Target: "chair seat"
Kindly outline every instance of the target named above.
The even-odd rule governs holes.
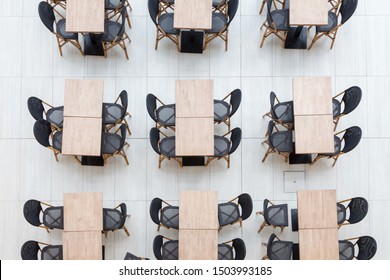
[[[117,134],[113,133],[108,133],[104,132],[103,134],[102,132],[102,144],[101,153],[104,154],[113,154],[119,150],[121,148],[122,140],[121,136]]]
[[[270,260],[290,260],[292,256],[293,242],[285,241],[276,241],[272,243],[272,246],[270,250],[266,250],[268,251],[267,253]]]
[[[276,115],[276,118],[280,120],[283,123],[293,123],[294,121],[293,105],[293,101],[286,101],[288,102],[283,102],[279,103],[274,106],[274,110]]]
[[[230,246],[226,244],[218,244],[218,260],[233,260],[233,248]]]
[[[338,223],[339,225],[343,223],[346,219],[346,209],[344,205],[339,203],[337,203],[337,217]]]
[[[161,223],[171,228],[178,229],[179,229],[179,207],[177,206],[166,206],[168,207],[164,207],[161,211]]]
[[[224,29],[226,27],[228,19],[227,18],[224,14],[214,12],[212,15],[212,27],[211,29],[206,31],[206,33],[218,33]]]
[[[66,32],[66,20],[64,19],[62,19],[58,21],[56,28],[58,34],[65,39],[74,40],[78,40],[78,33],[72,33]]]
[[[176,156],[175,151],[175,136],[171,136],[173,137],[167,137],[161,140],[160,143],[160,148],[161,154],[162,154],[170,158]]]
[[[337,26],[338,22],[338,19],[336,14],[332,12],[328,12],[328,25],[322,26],[316,26],[316,33],[324,32],[328,32],[332,30],[333,28]]]
[[[63,106],[51,108],[47,111],[46,116],[47,120],[52,124],[58,127],[58,128],[62,128],[63,126],[63,113],[64,107]]]
[[[160,107],[156,110],[156,115],[158,122],[159,123],[164,126],[175,126],[175,104],[171,104],[167,105],[164,105]]]
[[[53,143],[53,147],[57,150],[61,152],[62,150],[62,131],[60,131],[53,134],[53,140],[52,138]]]
[[[120,226],[122,221],[122,213],[118,210],[117,209],[103,208],[103,230],[106,231],[112,230],[119,229]]]
[[[334,137],[334,148],[335,152],[334,153],[320,154],[322,156],[333,156],[339,154],[341,150],[341,139],[339,137],[335,136]]]
[[[354,257],[354,246],[352,242],[345,240],[343,240],[338,242],[339,248],[339,259],[342,260],[352,260]]]
[[[279,152],[294,152],[294,144],[292,138],[292,131],[279,131],[281,132],[276,132],[272,134],[269,138],[269,140],[272,146]]]
[[[120,104],[110,103],[103,103],[103,111],[102,122],[104,125],[111,124],[116,124],[117,121],[121,119],[124,114],[125,114],[124,109]]]
[[[134,255],[129,252],[127,252],[125,256],[124,260],[141,260],[141,258]]]
[[[334,117],[336,117],[340,115],[341,113],[341,103],[336,99],[332,99],[333,116]]]
[[[178,256],[179,246],[178,240],[172,240],[165,242],[162,246],[162,251],[163,259],[166,260],[178,260]]]
[[[63,252],[62,245],[50,245],[43,248],[42,247],[41,255],[41,259],[44,260],[63,260]]]
[[[288,226],[288,205],[286,204],[280,204],[276,205],[272,205],[267,208],[265,214],[269,223],[272,225],[277,226]]]
[[[227,119],[228,119],[230,111],[230,104],[224,101],[220,100],[214,100],[214,121],[219,122],[221,122]]]
[[[214,7],[224,4],[226,1],[227,0],[213,0],[212,3],[213,7]]]
[[[164,13],[166,14],[162,14],[158,20],[158,24],[162,29],[165,33],[170,34],[175,34],[175,35],[179,34],[180,30],[179,29],[175,29],[173,25],[174,15],[173,13]]]
[[[228,225],[233,223],[239,220],[240,216],[238,205],[234,203],[230,202],[225,202],[227,203],[222,203],[218,204],[218,217],[219,225],[222,226]]]
[[[116,37],[117,37],[119,32],[121,28],[121,24],[117,22],[108,20],[106,20],[104,24],[104,32],[101,36],[101,41],[106,42],[113,42]],[[116,42],[120,41],[122,39],[120,35],[115,41]]]
[[[289,9],[286,9],[282,10],[275,10],[271,12],[271,14],[272,18],[277,30],[286,31],[290,30],[289,29]],[[273,25],[268,22],[269,26],[273,29]]]
[[[63,206],[59,206],[57,207],[50,207],[45,209],[43,213],[43,224],[48,227],[51,228],[62,229],[64,228],[63,213]]]
[[[219,136],[215,135],[214,138],[214,156],[217,157],[222,157],[228,155],[230,147],[230,141],[226,138],[222,136]]]

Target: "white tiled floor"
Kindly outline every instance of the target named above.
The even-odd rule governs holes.
[[[356,14],[340,29],[334,49],[329,51],[330,41],[320,40],[311,51],[282,49],[280,41],[274,38],[268,38],[263,48],[259,48],[262,35],[259,28],[265,17],[258,15],[260,0],[240,0],[240,9],[230,27],[228,52],[224,52],[224,43],[220,40],[213,41],[202,55],[180,54],[169,40],[161,40],[158,51],[154,50],[155,28],[149,17],[145,0],[131,0],[133,11],[131,15],[133,27],[128,33],[133,41],[128,46],[130,60],[126,61],[120,48],[111,50],[107,59],[96,57],[82,58],[76,49],[69,46],[64,47],[64,58],[59,56],[55,39],[42,24],[37,13],[38,0],[0,1],[0,31],[5,41],[0,46],[0,222],[0,259],[20,259],[20,245],[29,239],[52,243],[61,243],[61,231],[54,231],[49,234],[28,224],[23,217],[22,206],[27,199],[33,198],[61,205],[64,192],[85,191],[100,191],[104,193],[104,205],[109,208],[126,201],[131,217],[126,224],[132,236],[128,237],[121,231],[109,234],[105,240],[107,259],[122,259],[127,251],[154,259],[151,242],[156,234],[156,225],[150,220],[148,212],[150,200],[157,196],[177,205],[180,189],[217,190],[221,201],[230,199],[246,191],[254,198],[254,211],[259,211],[265,198],[288,204],[290,209],[296,207],[296,194],[284,192],[283,171],[306,171],[306,185],[307,189],[336,188],[339,200],[355,196],[367,197],[370,205],[369,214],[361,223],[340,228],[340,238],[371,234],[379,244],[376,259],[390,259],[389,218],[384,214],[390,211],[389,169],[390,137],[388,125],[390,118],[388,112],[390,80],[390,38],[387,28],[390,18],[390,0],[360,0]],[[333,78],[333,89],[335,94],[352,85],[360,86],[363,91],[363,98],[357,110],[341,120],[339,130],[358,124],[363,130],[363,139],[357,149],[339,159],[337,166],[331,169],[331,162],[324,160],[312,167],[300,165],[288,166],[280,157],[270,156],[265,163],[260,163],[266,147],[261,146],[267,123],[261,116],[269,110],[269,91],[274,90],[282,100],[292,99],[291,82],[293,76],[311,76],[328,75]],[[243,130],[242,145],[232,157],[232,166],[228,170],[224,161],[214,161],[208,168],[192,167],[179,169],[175,161],[164,161],[161,169],[157,169],[157,156],[150,146],[148,138],[149,130],[153,124],[146,111],[145,100],[147,93],[152,92],[168,103],[174,102],[174,80],[181,78],[209,78],[215,80],[215,96],[220,99],[236,87],[243,90],[242,106],[232,120],[233,126],[240,126]],[[130,123],[133,134],[128,140],[130,147],[127,151],[130,163],[127,167],[122,158],[111,159],[104,168],[82,167],[69,157],[60,156],[60,162],[56,162],[51,152],[38,144],[32,134],[33,120],[26,107],[27,97],[34,95],[56,105],[62,104],[64,78],[103,78],[105,82],[104,100],[112,102],[123,88],[129,92],[129,111],[133,116]],[[258,235],[257,228],[263,220],[260,216],[253,214],[241,228],[237,225],[220,231],[220,242],[241,236],[248,245],[247,259],[259,259],[265,252],[260,243],[266,241],[271,232],[268,228]],[[297,242],[297,234],[288,229],[280,236]],[[162,234],[177,239],[177,231],[161,229]]]

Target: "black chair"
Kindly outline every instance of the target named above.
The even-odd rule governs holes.
[[[218,37],[225,41],[225,52],[228,48],[228,28],[236,14],[239,4],[239,0],[229,0],[227,3],[227,14],[222,13],[218,12],[212,12],[212,28],[205,31],[205,38],[204,48],[205,50],[209,42]]]
[[[291,260],[292,256],[293,246],[293,242],[280,240],[275,234],[272,234],[269,239],[267,243],[263,243],[263,245],[267,247],[267,254],[262,258],[263,260],[267,259],[272,260]],[[276,241],[274,240],[277,239]]]
[[[59,52],[62,57],[62,48],[65,44],[70,43],[76,47],[84,57],[84,52],[82,51],[81,46],[78,40],[78,33],[72,33],[66,32],[66,19],[60,19],[57,23],[55,16],[53,7],[48,3],[44,1],[41,1],[38,7],[38,11],[40,18],[43,23],[49,30],[51,32],[56,36],[58,44]],[[54,22],[56,27],[54,31]]]
[[[150,142],[153,149],[159,156],[159,160],[158,167],[161,168],[161,162],[165,159],[172,159],[178,162],[180,167],[182,167],[182,162],[176,157],[175,150],[175,136],[171,136],[169,137],[158,129],[154,127],[150,129]],[[165,136],[166,137],[160,140],[160,132],[163,136]]]
[[[341,5],[337,14],[331,11],[328,12],[328,25],[324,26],[316,26],[316,33],[308,49],[310,50],[313,46],[315,42],[319,40],[321,37],[326,36],[332,40],[331,46],[331,50],[333,48],[337,34],[338,29],[343,25],[351,18],[354,13],[356,9],[358,4],[358,0],[342,0]],[[341,13],[341,21],[342,22],[338,23],[338,18]]]
[[[131,216],[127,214],[127,208],[125,203],[121,203],[121,204],[114,208],[115,209],[107,208],[103,208],[103,233],[107,236],[108,231],[115,231],[119,229],[123,229],[127,235],[127,236],[131,236],[130,235],[125,225],[126,218]],[[120,211],[116,209],[120,208]]]
[[[106,128],[107,132],[112,128],[121,123],[125,124],[128,131],[129,135],[131,135],[131,132],[128,123],[126,119],[127,116],[131,117],[131,115],[127,112],[128,102],[128,95],[126,90],[122,90],[122,91],[115,101],[114,103],[103,103],[103,115],[102,117],[103,125],[106,125]],[[119,104],[119,99],[121,104]]]
[[[112,48],[118,45],[122,48],[125,54],[127,60],[129,60],[128,53],[127,54],[126,44],[125,40],[129,40],[131,42],[130,38],[125,30],[125,25],[127,12],[127,8],[123,7],[121,11],[121,24],[117,21],[105,20],[104,27],[104,32],[101,36],[101,40],[105,59],[107,56],[107,52]]]
[[[219,225],[220,229],[225,226],[234,224],[238,222],[240,223],[240,226],[242,226],[242,221],[243,221],[250,217],[253,209],[253,204],[251,196],[247,193],[243,193],[237,197],[225,203],[218,204],[218,217]],[[241,214],[240,212],[239,205],[241,208]],[[237,200],[237,202],[233,201]]]
[[[179,37],[180,30],[173,27],[173,22],[174,14],[165,12],[166,10],[161,11],[160,6],[160,0],[148,0],[148,6],[149,14],[157,29],[156,32],[156,37],[155,50],[157,50],[159,41],[163,38],[166,37],[176,44],[177,49],[179,52],[179,41],[178,37]]]
[[[51,205],[34,199],[29,199],[31,200],[26,201],[23,208],[23,213],[26,220],[32,225],[38,227],[44,228],[48,233],[50,229],[63,229],[63,207],[55,207]],[[42,205],[47,207],[44,211]],[[42,221],[41,218],[41,213],[42,215]]]
[[[244,260],[246,255],[246,248],[245,244],[243,240],[239,238],[237,238],[230,241],[222,243],[223,244],[218,244],[218,260]]]
[[[339,227],[344,226],[342,225],[354,224],[359,222],[364,219],[368,212],[368,202],[365,198],[361,197],[355,197],[350,199],[339,201],[337,204],[337,213],[338,223]],[[346,203],[344,202],[349,202],[347,206],[346,208],[343,203]],[[349,213],[348,218],[347,217],[347,213]]]
[[[333,109],[334,125],[335,123],[334,129],[335,131],[341,117],[346,115],[350,113],[354,110],[356,109],[360,102],[362,97],[362,91],[360,87],[354,86],[353,86],[344,91],[337,95],[332,99]],[[341,102],[336,98],[342,96]],[[342,112],[341,109],[342,107],[344,107]]]
[[[280,131],[279,130],[273,121],[269,121],[267,132],[268,139],[262,142],[262,144],[267,144],[268,148],[262,160],[263,163],[270,153],[277,153],[285,157],[286,163],[290,154],[294,152],[294,145],[292,133],[292,130],[288,130]],[[276,132],[273,130],[276,129]]]
[[[111,133],[105,132],[102,133],[102,144],[101,151],[104,162],[105,163],[108,158],[114,156],[118,154],[122,156],[124,159],[127,165],[129,165],[128,159],[124,149],[126,147],[130,145],[126,142],[126,125],[122,124],[115,133]],[[121,135],[116,134],[120,129]]]
[[[357,237],[339,241],[339,260],[350,260],[354,259],[361,260],[368,260],[372,259],[375,255],[377,250],[377,242],[373,237],[369,236],[360,236],[362,237]],[[355,246],[357,246],[358,250],[357,257],[356,255]],[[351,240],[355,240],[355,243],[351,242]]]
[[[260,48],[262,48],[266,38],[272,34],[273,34],[283,41],[283,43],[285,42],[287,37],[287,33],[289,29],[289,9],[273,9],[272,6],[274,0],[267,0],[267,17],[260,29],[266,26],[266,30],[264,32],[261,44],[260,43]]]
[[[335,134],[334,138],[334,142],[335,152],[330,154],[318,154],[311,164],[313,164],[322,158],[332,158],[334,161],[332,167],[334,167],[340,155],[345,154],[353,150],[359,143],[361,139],[362,135],[362,131],[360,127],[354,126],[342,131]],[[343,132],[343,135],[341,139],[336,135],[342,134]]]
[[[273,3],[276,9],[278,9],[277,3],[283,4],[282,5],[282,9],[286,8],[285,7],[286,2],[285,4],[285,2],[289,0],[273,0]],[[263,0],[263,1],[260,8],[259,14],[261,14],[264,8],[265,4],[267,4],[267,0]]]
[[[124,260],[150,260],[149,258],[139,257],[134,255],[129,252],[127,252],[124,258]]]
[[[129,28],[131,28],[131,23],[129,15],[127,9],[129,9],[129,11],[132,11],[132,8],[128,0],[105,0],[105,4],[106,16],[109,20],[120,14],[121,14],[122,9],[125,8],[126,10],[126,16]]]
[[[234,129],[227,133],[222,136],[214,135],[214,156],[210,157],[207,157],[206,167],[213,159],[218,159],[218,160],[222,158],[226,160],[227,164],[227,167],[230,168],[230,155],[235,152],[238,147],[240,144],[242,136],[242,132],[240,128],[234,128]],[[229,134],[231,134],[229,140],[226,136]]]
[[[173,240],[169,238],[159,235],[157,235],[154,240],[153,243],[153,251],[155,256],[157,260],[178,260],[179,244],[178,240]],[[164,239],[168,240],[164,244]]]
[[[21,252],[21,256],[22,260],[38,260],[38,253],[41,252],[40,260],[63,260],[63,256],[62,245],[51,245],[44,243],[31,240],[26,242],[22,245]],[[45,245],[41,249],[40,245]]]
[[[230,119],[235,113],[238,109],[240,105],[242,97],[242,93],[240,89],[235,89],[235,90],[221,100],[214,100],[214,122],[219,124],[223,122],[224,123],[228,126],[228,131],[230,131],[230,127],[231,123]],[[229,97],[230,97],[230,101],[228,104],[225,100]]]
[[[163,127],[166,128],[170,128],[174,131],[175,121],[175,104],[170,104],[166,105],[158,98],[154,95],[150,93],[149,93],[146,98],[146,105],[149,116],[151,117],[156,124],[156,127],[159,128]],[[161,105],[161,106],[157,108],[157,100]]]
[[[30,113],[35,120],[39,120],[46,119],[52,126],[52,130],[61,130],[63,126],[63,112],[64,108],[63,106],[55,107],[47,103],[36,97],[29,97],[27,103],[28,109]],[[47,111],[44,106],[45,105],[49,107]]]
[[[280,204],[276,205],[271,202],[267,199],[265,199],[263,203],[263,211],[258,212],[256,213],[264,216],[264,221],[260,227],[258,231],[259,234],[262,231],[265,226],[270,226],[274,228],[279,227],[281,228],[281,232],[283,232],[284,228],[288,226],[288,205],[286,204]]]
[[[279,100],[274,92],[270,92],[270,111],[264,115],[263,114],[263,118],[266,116],[270,117],[273,121],[282,125],[286,127],[287,128],[291,128],[294,121],[293,105],[293,101],[281,102]],[[275,101],[277,101],[276,105]]]
[[[159,198],[155,197],[151,202],[149,210],[150,216],[153,222],[158,225],[157,231],[159,231],[160,227],[162,226],[167,229],[171,228],[175,229],[179,229],[179,207],[177,206],[172,206],[168,203]],[[167,205],[163,209],[162,204],[163,203]]]

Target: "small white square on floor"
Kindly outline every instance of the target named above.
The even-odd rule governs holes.
[[[285,171],[284,174],[284,188],[285,192],[289,193],[296,192],[299,190],[304,190],[305,188],[305,171]]]

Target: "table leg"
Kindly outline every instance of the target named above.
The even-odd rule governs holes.
[[[86,33],[84,37],[84,51],[85,55],[102,56],[104,56],[104,52],[100,38],[101,36],[100,34]]]
[[[182,157],[182,162],[183,166],[204,166],[205,164],[205,157],[203,156],[184,156],[186,157]]]
[[[104,166],[104,161],[102,156],[82,156],[82,160],[81,163],[82,165],[93,166]]]
[[[182,30],[180,36],[180,52],[185,53],[203,53],[204,33],[204,31],[186,30]]]
[[[290,153],[289,160],[289,164],[310,164],[312,161],[312,155],[310,154],[300,154]]]
[[[288,49],[307,49],[307,28],[302,26],[298,26],[300,27],[290,27],[289,31],[288,32],[285,44],[285,48]]]

